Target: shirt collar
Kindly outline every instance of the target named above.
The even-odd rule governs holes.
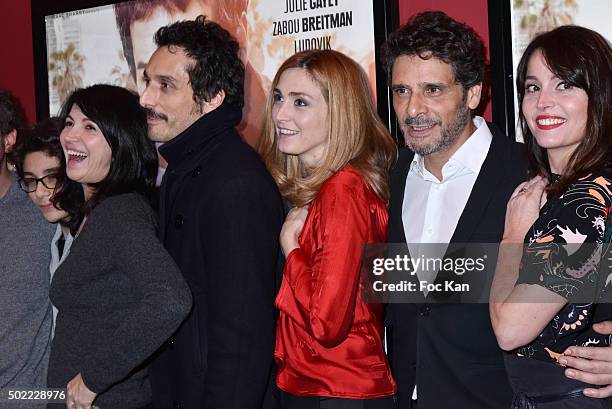
[[[424,160],[422,156],[417,153],[415,153],[412,160],[410,167],[410,172],[416,173],[419,177],[423,177],[424,175],[425,168],[424,167]]]
[[[477,116],[473,118],[473,123],[476,128],[474,132],[452,156],[449,161],[455,162],[475,173],[478,173],[487,155],[492,139],[492,135],[485,121],[482,117]]]

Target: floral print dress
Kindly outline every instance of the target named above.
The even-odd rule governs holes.
[[[550,322],[533,342],[514,351],[516,355],[555,363],[562,352],[571,345],[586,346],[607,346],[612,344],[612,336],[599,334],[592,330],[591,324],[612,318],[612,296],[612,265],[610,248],[612,192],[612,178],[607,172],[589,175],[572,184],[558,197],[550,198],[542,208],[539,217],[527,233],[517,284],[532,284],[539,285],[564,297],[568,302]]]

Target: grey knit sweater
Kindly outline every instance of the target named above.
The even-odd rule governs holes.
[[[49,387],[63,387],[80,372],[89,389],[99,394],[94,403],[102,409],[140,408],[149,403],[151,398],[145,362],[173,332],[188,313],[191,306],[191,293],[175,263],[157,239],[155,227],[155,214],[144,200],[137,194],[124,194],[104,199],[90,214],[81,232],[73,242],[69,255],[56,271],[51,288],[51,300],[59,310],[51,352],[48,380]]]
[[[48,295],[50,275],[49,271],[50,253],[49,244],[53,235],[54,226],[47,222],[25,193],[21,191],[13,177],[9,190],[0,201],[0,388],[21,390],[45,387],[52,321],[51,306]],[[32,401],[10,407],[25,407],[32,408]]]

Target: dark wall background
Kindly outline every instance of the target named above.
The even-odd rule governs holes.
[[[34,68],[32,39],[31,6],[29,0],[0,0],[0,16],[2,16],[2,24],[0,24],[0,88],[9,90],[17,96],[23,105],[28,121],[32,122],[36,120],[34,81]]]
[[[442,10],[454,19],[464,22],[474,28],[483,40],[488,50],[489,46],[488,5],[488,0],[399,0],[400,22],[404,23],[413,15],[420,12],[430,10]],[[486,120],[491,121],[491,102],[485,108],[484,116]]]

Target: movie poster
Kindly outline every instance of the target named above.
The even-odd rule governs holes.
[[[369,76],[372,90],[375,96],[375,69],[373,0],[202,0],[172,1],[139,0],[92,8],[77,10],[45,17],[49,82],[49,106],[51,115],[57,114],[63,101],[76,88],[98,83],[110,83],[138,91],[142,89],[142,73],[150,56],[155,49],[153,35],[158,28],[174,21],[192,19],[201,14],[223,26],[237,39],[241,46],[241,55],[246,67],[244,117],[240,129],[247,141],[253,144],[259,136],[266,96],[275,73],[280,64],[293,53],[308,49],[334,49],[347,54],[359,62]]]
[[[512,2],[511,9],[513,74],[516,74],[517,67],[523,53],[529,43],[538,33],[549,31],[561,25],[576,25],[583,26],[598,32],[608,39],[608,41],[612,40],[612,27],[609,22],[609,17],[612,13],[612,2],[608,0],[505,0]],[[517,90],[514,94],[515,106],[515,116],[518,125],[518,109]],[[517,124],[516,131],[517,140],[522,140],[522,134]]]

